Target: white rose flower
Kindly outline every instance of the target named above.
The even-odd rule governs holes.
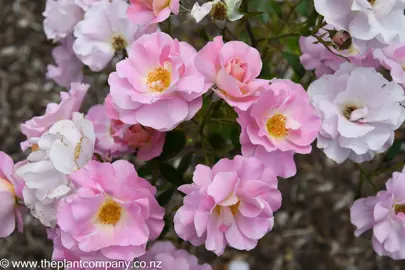
[[[394,131],[405,121],[405,109],[400,105],[405,99],[404,91],[398,83],[388,81],[373,68],[356,67],[346,62],[334,75],[325,75],[311,84],[308,90],[310,96],[322,119],[322,126],[318,138],[318,147],[322,149],[329,158],[339,163],[349,159],[359,163],[370,160],[378,153],[386,151],[392,144],[394,140]]]
[[[197,3],[195,3],[191,11],[191,16],[195,19],[197,23],[207,16],[208,14],[214,10],[213,17],[216,19],[224,20],[226,18],[231,21],[235,21],[240,19],[244,16],[239,11],[240,5],[241,7],[242,0],[225,0],[223,3],[219,0],[216,0],[205,3],[201,6]]]
[[[151,26],[142,26],[131,23],[128,19],[127,12],[129,5],[125,0],[113,0],[111,1],[103,1],[94,3],[86,12],[83,20],[76,25],[74,32],[76,39],[73,45],[73,49],[78,58],[93,71],[99,71],[106,67],[108,63],[112,60],[116,51],[126,50],[135,40],[143,34],[156,31],[157,27],[155,25]]]
[[[405,4],[405,0],[318,0],[314,1],[317,12],[324,16],[328,23],[349,31],[352,37],[362,40],[371,41],[368,45],[374,48],[383,46],[383,44],[392,44],[405,40],[405,33],[403,30],[405,26],[405,18],[404,14]]]
[[[67,195],[74,189],[74,185],[70,181],[68,175],[76,170],[84,167],[92,158],[94,150],[95,139],[95,135],[93,127],[90,121],[84,119],[82,114],[75,112],[73,115],[73,120],[62,120],[53,125],[48,132],[44,133],[40,138],[34,138],[30,139],[30,143],[36,145],[35,150],[28,156],[27,161],[16,168],[16,175],[23,179],[25,183],[23,191],[25,204],[30,209],[33,216],[38,218],[44,225],[52,227],[56,225],[56,210],[59,200]]]

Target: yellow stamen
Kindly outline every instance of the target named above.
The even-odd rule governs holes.
[[[115,201],[111,199],[106,199],[102,206],[99,210],[97,216],[97,221],[102,224],[114,226],[115,225],[119,222],[122,216],[123,212],[123,210],[120,204],[119,204]]]
[[[146,79],[147,84],[153,91],[158,92],[162,92],[167,89],[170,85],[171,81],[171,72],[168,70],[162,67],[158,67],[153,71],[149,73]]]
[[[120,35],[114,35],[112,39],[112,46],[115,51],[117,51],[124,50],[127,46],[128,44],[126,40]]]
[[[268,119],[267,124],[267,129],[270,136],[281,138],[279,137],[284,137],[287,135],[288,131],[286,127],[286,118],[284,115],[280,114],[277,114]]]
[[[37,144],[33,144],[31,148],[31,151],[34,152],[38,150],[39,150],[39,145]]]
[[[405,215],[405,204],[398,204],[394,206],[394,208],[395,214],[402,213],[404,213]]]

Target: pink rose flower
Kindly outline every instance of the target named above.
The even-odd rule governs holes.
[[[401,172],[394,172],[393,177],[386,182],[386,190],[378,192],[376,196],[356,200],[351,208],[350,215],[351,221],[356,227],[355,235],[358,236],[368,230],[373,229],[372,241],[374,250],[381,256],[388,256],[396,260],[405,259],[405,232],[404,228],[405,224],[405,169]]]
[[[205,247],[218,255],[222,254],[227,245],[239,250],[250,250],[256,247],[259,239],[272,229],[274,222],[272,213],[281,207],[281,194],[277,188],[277,179],[272,170],[266,166],[256,158],[250,157],[236,156],[233,160],[225,159],[220,160],[212,169],[203,165],[198,165],[194,172],[192,184],[182,186],[178,189],[186,195],[183,201],[184,205],[176,213],[174,219],[175,230],[180,237],[196,246],[205,243]]]
[[[237,110],[238,116],[237,122],[241,125],[244,144],[250,144],[263,147],[267,152],[271,152],[279,150],[285,152],[292,151],[297,153],[306,154],[310,153],[312,148],[311,144],[317,136],[321,125],[321,121],[315,109],[311,104],[308,96],[303,87],[288,80],[273,80],[271,84],[266,91],[261,93],[260,99],[250,107],[248,111]]]
[[[25,208],[17,204],[16,201],[17,198],[22,199],[22,191],[24,184],[20,179],[14,176],[14,163],[12,159],[6,154],[4,152],[0,152],[0,200],[2,204],[0,214],[0,237],[7,237],[15,230],[16,222],[19,232],[23,231],[23,215]]]
[[[83,17],[84,12],[74,1],[70,0],[46,0],[46,6],[45,11],[42,13],[45,18],[43,24],[44,31],[48,39],[52,39],[54,41],[58,41],[68,36],[72,33],[75,26]]]
[[[145,161],[155,158],[162,153],[165,140],[165,133],[160,132],[147,127],[143,127],[139,124],[133,125],[129,125],[115,119],[110,119],[106,111],[106,106],[110,106],[111,102],[111,96],[109,95],[106,100],[105,106],[103,105],[96,105],[91,107],[86,118],[92,122],[96,133],[96,151],[106,156],[112,156],[114,157],[137,151],[137,159]]]
[[[180,2],[179,0],[130,0],[131,5],[128,9],[127,13],[129,20],[136,24],[141,24],[158,23],[166,20],[170,15],[172,11],[176,16],[179,12]]]
[[[156,189],[144,179],[139,177],[133,165],[127,161],[121,160],[111,163],[100,163],[92,160],[82,169],[70,174],[71,181],[77,186],[77,191],[60,201],[57,213],[57,222],[59,227],[72,238],[81,252],[89,252],[100,251],[102,255],[109,259],[130,261],[145,253],[147,241],[156,239],[162,231],[164,224],[163,218],[164,210],[155,199]],[[65,248],[70,249],[70,245],[66,245],[62,242]]]
[[[195,64],[199,72],[204,75],[206,79],[211,85],[216,85],[215,93],[226,101],[228,104],[241,110],[246,110],[254,102],[259,98],[259,92],[269,85],[267,80],[257,79],[262,69],[262,61],[259,53],[255,48],[251,47],[244,43],[239,41],[232,41],[224,44],[222,40],[222,36],[218,36],[211,42],[210,42],[200,51],[195,59]]]
[[[52,125],[61,120],[67,119],[71,119],[74,112],[79,111],[81,105],[84,97],[88,90],[90,85],[76,83],[72,83],[71,88],[69,92],[61,92],[61,101],[59,104],[53,103],[48,103],[45,115],[32,118],[21,125],[21,132],[27,137],[27,141],[22,142],[21,145],[22,150],[26,150],[30,146],[29,139],[34,138],[40,137],[44,133],[49,130]]]
[[[89,269],[104,270],[123,270],[127,267],[108,267],[114,263],[117,265],[126,266],[126,262],[114,262],[102,255],[100,251],[88,252],[84,252],[79,249],[77,244],[73,238],[68,234],[64,232],[58,227],[54,229],[47,229],[48,238],[53,242],[53,246],[52,261],[68,261],[74,266],[75,262],[79,266],[80,260],[84,267],[84,261],[92,262],[97,261],[102,267],[84,268],[80,267],[65,267],[66,270],[85,270]],[[68,249],[64,246],[69,246],[69,249]],[[103,260],[103,265],[100,264]]]
[[[111,95],[118,120],[130,125],[139,124],[161,131],[170,131],[183,121],[191,119],[202,106],[202,95],[208,88],[203,77],[196,69],[194,65],[195,49],[186,43],[175,40],[165,33],[158,32],[153,34],[143,36],[134,43],[129,53],[129,57],[119,62],[116,67],[117,71],[110,74],[109,80]]]
[[[73,51],[73,43],[74,39],[71,35],[66,38],[62,40],[60,45],[53,49],[52,54],[54,60],[57,65],[48,65],[47,70],[46,76],[54,81],[60,85],[67,88],[70,87],[71,83],[78,83],[82,82],[83,78],[82,65],[81,61],[78,59]]]
[[[392,80],[402,85],[402,87],[405,87],[405,43],[401,43],[401,44],[389,46],[385,48],[381,49],[374,49],[373,55],[376,59],[380,61],[381,65],[385,68],[389,70]]]
[[[185,250],[177,250],[171,242],[167,241],[160,241],[162,242],[157,242],[152,245],[145,255],[139,258],[139,261],[143,261],[152,266],[148,269],[155,270],[161,269],[164,267],[165,270],[212,270],[211,266],[207,264],[201,265],[198,264],[198,259],[194,256],[190,254]],[[153,262],[157,263],[156,264],[156,268],[153,267]],[[160,265],[157,264],[159,261]]]

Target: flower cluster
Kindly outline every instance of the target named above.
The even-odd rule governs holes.
[[[377,195],[355,201],[351,208],[350,215],[351,221],[356,227],[356,236],[360,235],[366,231],[372,229],[373,233],[372,240],[374,250],[380,255],[388,256],[397,260],[405,258],[404,245],[405,247],[405,233],[404,229],[405,223],[405,170],[401,172],[395,172],[392,178],[387,181],[385,190],[378,192]]]
[[[27,210],[45,226],[54,245],[53,260],[81,260],[162,262],[167,270],[212,270],[211,266],[199,263],[196,257],[166,241],[150,243],[171,233],[195,246],[203,246],[220,257],[228,247],[249,251],[273,228],[276,211],[281,208],[282,196],[278,188],[278,177],[289,178],[297,173],[295,154],[310,154],[314,140],[327,157],[339,163],[349,160],[359,163],[371,160],[378,154],[386,151],[394,144],[395,132],[405,122],[405,44],[404,0],[314,0],[315,8],[320,15],[304,32],[308,35],[296,39],[296,50],[301,47],[300,61],[306,70],[315,70],[316,80],[308,82],[308,91],[298,82],[311,76],[292,77],[289,72],[302,72],[298,58],[290,59],[291,68],[278,80],[268,71],[267,52],[273,50],[286,58],[291,53],[272,41],[297,35],[293,33],[267,38],[256,38],[249,19],[251,11],[242,0],[213,0],[200,5],[197,1],[190,11],[178,0],[46,0],[44,30],[48,39],[59,43],[52,52],[54,64],[48,66],[47,76],[70,91],[60,93],[60,103],[47,103],[45,115],[34,117],[21,125],[21,132],[28,138],[21,143],[22,150],[27,152],[27,158],[16,164],[4,153],[0,151],[0,196],[5,203],[0,215],[0,237],[9,236],[17,228],[22,231],[23,213]],[[373,228],[373,246],[377,253],[397,259],[405,259],[405,200],[405,170],[387,182],[387,189],[372,197],[357,200],[351,210],[351,221],[357,228],[356,235]],[[204,30],[205,43],[196,50],[191,44],[171,37],[172,16],[180,14],[180,9],[185,9],[198,23],[209,13],[222,34],[213,38]],[[104,71],[107,96],[102,96],[103,104],[92,105],[85,114],[79,113],[90,86],[86,73]],[[236,36],[226,24],[243,18],[250,43],[228,38]],[[369,178],[373,175],[361,170],[362,176]],[[172,196],[178,189],[180,197]],[[176,207],[165,207],[172,202]],[[207,130],[215,125],[216,131]]]

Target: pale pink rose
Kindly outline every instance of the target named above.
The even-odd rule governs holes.
[[[98,2],[105,1],[107,1],[105,0],[75,0],[76,5],[80,6],[83,10],[87,11],[92,5]],[[110,0],[107,0],[108,1]]]
[[[25,204],[30,210],[32,215],[40,220],[43,225],[53,227],[56,225],[56,212],[59,201],[68,194],[74,191],[74,187],[69,179],[68,175],[74,171],[84,167],[92,159],[94,150],[95,138],[95,134],[91,122],[83,118],[82,114],[75,112],[72,118],[74,120],[62,120],[53,125],[50,129],[39,138],[34,138],[30,140],[35,146],[25,162],[19,163],[15,173],[24,181],[25,185],[23,191]]]
[[[46,76],[54,81],[60,85],[67,88],[70,87],[71,83],[78,83],[82,82],[83,78],[82,65],[81,61],[77,58],[72,49],[74,39],[71,35],[60,41],[62,43],[52,50],[52,55],[56,65],[48,65],[47,70]]]
[[[363,198],[355,201],[350,212],[351,221],[356,227],[355,235],[358,236],[368,230],[373,229],[372,241],[374,250],[381,256],[388,256],[396,260],[405,259],[405,174],[405,169],[401,172],[394,172],[393,176],[386,184],[386,190],[378,192],[376,196],[372,196],[367,198]]]
[[[163,146],[165,141],[165,133],[160,132],[147,127],[143,127],[139,124],[133,125],[129,125],[124,123],[119,120],[109,118],[106,112],[106,106],[109,106],[111,99],[110,94],[106,100],[106,105],[96,105],[91,107],[86,118],[92,122],[96,133],[96,151],[106,156],[112,156],[114,157],[130,153],[137,152],[137,159],[146,161],[154,158],[160,155],[163,150]]]
[[[277,188],[277,179],[272,170],[268,168],[255,157],[236,156],[233,160],[222,159],[212,168],[199,164],[194,172],[192,184],[180,186],[179,190],[186,194],[182,206],[175,215],[174,220],[175,230],[180,237],[196,246],[205,243],[206,249],[212,251],[218,255],[222,254],[227,245],[239,250],[251,250],[256,247],[258,240],[271,230],[274,224],[273,213],[281,207],[281,194]]]
[[[94,161],[89,162],[84,168],[71,174],[70,178],[77,187],[77,191],[63,199],[59,205],[57,213],[57,222],[59,227],[73,239],[80,251],[85,252],[100,251],[102,255],[109,259],[130,261],[144,254],[146,249],[147,241],[156,239],[162,231],[164,224],[163,218],[164,210],[155,199],[156,189],[144,179],[139,177],[133,165],[127,161],[120,160],[113,163],[101,163]],[[62,242],[64,248],[71,249],[66,245]]]
[[[306,70],[315,70],[316,77],[320,77],[325,74],[332,74],[339,69],[340,65],[346,60],[331,53],[323,44],[317,42],[315,37],[310,36],[308,37],[300,37],[299,42],[302,54],[300,57],[300,61]]]
[[[165,33],[158,32],[153,34],[142,36],[133,44],[128,57],[117,64],[117,71],[110,74],[109,81],[111,95],[118,120],[130,125],[139,124],[161,131],[168,131],[174,129],[177,125],[186,120],[190,120],[202,106],[202,96],[208,88],[203,76],[197,71],[194,65],[195,49],[186,43],[175,40]]]
[[[195,59],[195,64],[199,72],[204,75],[207,81],[211,86],[215,84],[214,88],[217,95],[224,99],[230,105],[238,108],[242,110],[246,110],[254,102],[259,98],[260,93],[268,84],[268,80],[257,79],[262,69],[262,61],[259,53],[255,48],[251,47],[244,43],[239,41],[232,41],[224,44],[222,40],[222,36],[218,36],[213,41],[208,43],[203,49],[201,49]]]
[[[73,49],[78,58],[93,71],[100,71],[108,65],[117,53],[128,51],[132,43],[143,34],[155,32],[157,28],[156,25],[150,26],[137,25],[130,22],[127,17],[126,12],[129,5],[125,0],[108,0],[95,3],[87,10],[83,19],[76,26],[74,30],[75,41],[73,45]]]
[[[19,178],[14,176],[14,163],[12,159],[6,154],[4,152],[0,152],[0,200],[2,204],[0,212],[0,237],[8,237],[15,229],[17,223],[19,233],[23,231],[23,220],[22,216],[24,212],[24,208],[16,203],[16,199],[23,199],[22,191],[24,184]]]
[[[98,262],[101,267],[86,268],[76,267],[65,267],[66,270],[85,270],[89,269],[104,270],[108,269],[109,270],[121,270],[128,269],[125,267],[109,267],[114,264],[117,265],[126,266],[125,262],[117,262],[111,261],[102,255],[100,251],[88,252],[84,252],[79,249],[74,239],[68,234],[64,232],[58,227],[54,229],[47,229],[48,239],[52,240],[53,244],[53,248],[52,259],[54,261],[62,262],[65,260],[71,262],[71,264],[77,264],[78,267],[81,260],[83,267],[85,261],[91,262]],[[103,265],[100,265],[101,263],[103,261]],[[65,247],[67,245],[69,249]]]
[[[190,254],[185,250],[177,250],[171,242],[167,241],[161,241],[153,244],[144,256],[140,257],[138,261],[144,261],[151,266],[147,269],[156,270],[160,269],[171,270],[212,270],[211,266],[207,264],[201,265],[198,263],[198,259],[194,256]],[[155,264],[155,267],[152,265]]]
[[[158,23],[163,21],[169,18],[170,14],[173,13],[176,15],[179,13],[180,1],[178,0],[130,0],[131,5],[128,9],[127,14],[129,20],[136,24],[141,24]]]
[[[56,41],[58,41],[68,36],[72,33],[75,26],[83,17],[84,11],[78,6],[77,6],[73,0],[46,0],[46,7],[44,13],[43,11],[44,21],[44,30],[47,38]]]
[[[21,143],[21,149],[26,150],[30,145],[28,139],[40,137],[44,133],[49,130],[49,128],[57,122],[61,120],[67,119],[71,119],[74,112],[79,111],[84,97],[88,90],[90,85],[76,83],[72,83],[69,92],[61,92],[61,101],[59,104],[53,103],[48,103],[45,115],[41,116],[34,117],[21,125],[21,132],[26,136],[28,140]]]
[[[390,46],[382,49],[378,49],[374,50],[373,54],[376,59],[379,60],[382,66],[390,71],[390,75],[392,78],[392,80],[402,85],[402,87],[405,87],[405,43],[401,43],[401,44]]]
[[[311,144],[317,136],[320,129],[321,121],[315,109],[310,102],[309,97],[302,86],[289,80],[273,80],[271,84],[266,91],[261,93],[260,99],[250,107],[248,111],[237,110],[238,116],[237,122],[241,125],[244,143],[263,147],[267,152],[271,152],[279,150],[285,152],[293,151],[297,153],[306,154],[310,153],[312,148]]]

